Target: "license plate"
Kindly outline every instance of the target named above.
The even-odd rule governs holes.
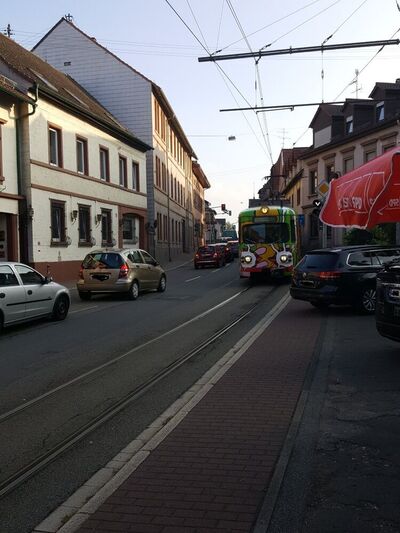
[[[91,276],[91,278],[100,281],[105,281],[109,279],[109,275],[101,274],[95,274]]]

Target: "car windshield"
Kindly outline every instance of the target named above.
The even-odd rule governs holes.
[[[115,269],[120,268],[123,263],[123,259],[119,254],[115,253],[104,253],[95,253],[87,255],[83,263],[83,268],[88,269],[99,268],[106,268]]]
[[[210,246],[203,246],[205,247],[201,247],[198,249],[198,253],[207,253],[214,252],[214,248]]]
[[[328,270],[334,268],[337,262],[337,258],[338,258],[337,254],[333,253],[314,253],[312,254],[307,254],[301,262],[301,267],[309,268],[313,269]]]
[[[285,242],[290,240],[289,227],[286,223],[263,223],[261,224],[251,224],[243,227],[243,241],[247,244],[266,243]]]

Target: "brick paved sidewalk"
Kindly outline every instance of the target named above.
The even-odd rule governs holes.
[[[312,312],[306,303],[292,301],[180,423],[130,476],[98,509],[81,527],[78,532],[121,532],[200,533],[244,531],[249,532],[254,526],[287,434],[316,344],[321,324],[321,315]]]

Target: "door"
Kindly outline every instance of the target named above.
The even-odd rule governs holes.
[[[129,252],[127,258],[133,263],[134,269],[134,275],[139,281],[139,285],[141,289],[147,289],[150,287],[151,283],[148,266],[145,261],[144,258],[138,249],[134,249]]]
[[[51,284],[43,283],[43,276],[31,268],[25,265],[15,265],[15,268],[21,279],[25,290],[26,309],[25,318],[31,318],[51,313],[53,308],[54,300],[54,288]]]
[[[4,320],[6,324],[25,319],[25,288],[21,285],[12,269],[9,265],[0,265],[0,308],[4,315]]]
[[[147,270],[147,275],[149,283],[149,288],[157,288],[159,282],[160,276],[160,272],[157,267],[158,263],[152,256],[145,251],[142,250],[141,252],[145,262]]]

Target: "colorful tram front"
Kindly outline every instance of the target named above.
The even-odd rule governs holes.
[[[294,210],[288,207],[270,206],[261,206],[242,211],[239,215],[239,238],[240,276],[250,278],[257,274],[265,274],[274,277],[291,276],[293,267],[297,260],[297,247],[298,243],[296,214]]]

